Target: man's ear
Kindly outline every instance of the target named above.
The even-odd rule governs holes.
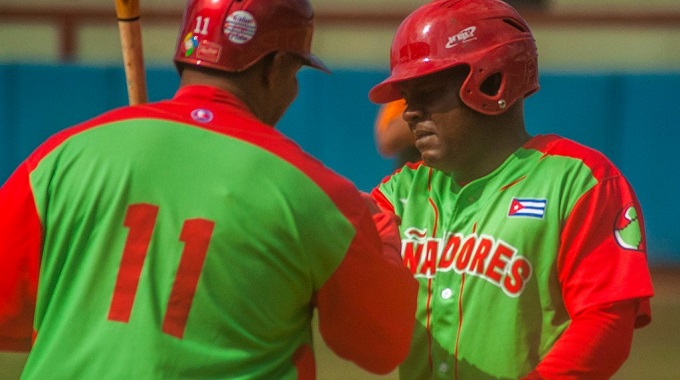
[[[262,85],[266,88],[270,88],[276,81],[281,70],[281,68],[284,63],[283,57],[284,53],[280,52],[274,52],[269,54],[261,60],[262,67],[261,74]]]

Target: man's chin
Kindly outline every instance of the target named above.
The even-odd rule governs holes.
[[[441,155],[431,154],[434,152],[425,152],[421,153],[422,159],[425,165],[434,169],[445,172],[451,172],[452,168],[448,165],[446,161],[442,159]]]
[[[430,153],[426,151],[427,152],[421,152],[421,158],[425,165],[436,169],[439,169],[439,165],[437,165],[441,162],[439,161],[437,156]]]

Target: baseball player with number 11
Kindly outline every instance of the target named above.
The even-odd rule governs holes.
[[[309,0],[190,0],[187,5],[173,58],[181,77],[180,88],[172,99],[113,110],[53,136],[27,158],[0,189],[0,350],[30,351],[22,379],[315,379],[312,318],[316,309],[320,332],[328,347],[340,356],[375,374],[391,372],[408,353],[416,306],[417,283],[400,261],[398,230],[392,214],[381,212],[371,200],[345,179],[331,171],[274,128],[299,91],[296,75],[304,64],[328,72],[326,66],[310,52],[314,17]]]
[[[391,76],[370,91],[369,98],[379,104],[404,98],[407,104],[404,114],[424,162],[401,167],[371,192],[379,206],[400,216],[403,261],[420,284],[417,318],[410,354],[400,368],[401,379],[607,379],[613,375],[628,357],[634,329],[651,322],[649,298],[653,295],[646,255],[642,210],[630,185],[619,170],[600,152],[556,135],[530,136],[525,129],[523,99],[539,89],[536,45],[529,27],[516,10],[500,0],[435,0],[412,12],[399,27],[391,48]]]

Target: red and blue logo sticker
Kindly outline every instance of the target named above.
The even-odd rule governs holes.
[[[235,44],[244,44],[251,40],[255,36],[257,29],[257,24],[255,18],[250,12],[239,10],[228,15],[224,23],[223,31],[229,41]]]
[[[214,119],[214,115],[212,111],[206,109],[202,109],[201,108],[197,109],[194,109],[191,113],[191,117],[194,121],[205,124],[210,122]]]

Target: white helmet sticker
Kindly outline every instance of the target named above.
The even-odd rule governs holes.
[[[224,32],[230,42],[237,44],[245,44],[253,38],[256,32],[257,26],[254,18],[252,14],[246,11],[238,10],[227,16],[224,25]]]
[[[462,30],[456,34],[452,36],[448,37],[447,43],[445,47],[448,49],[453,47],[461,43],[466,43],[476,39],[475,33],[477,29],[475,25]]]

